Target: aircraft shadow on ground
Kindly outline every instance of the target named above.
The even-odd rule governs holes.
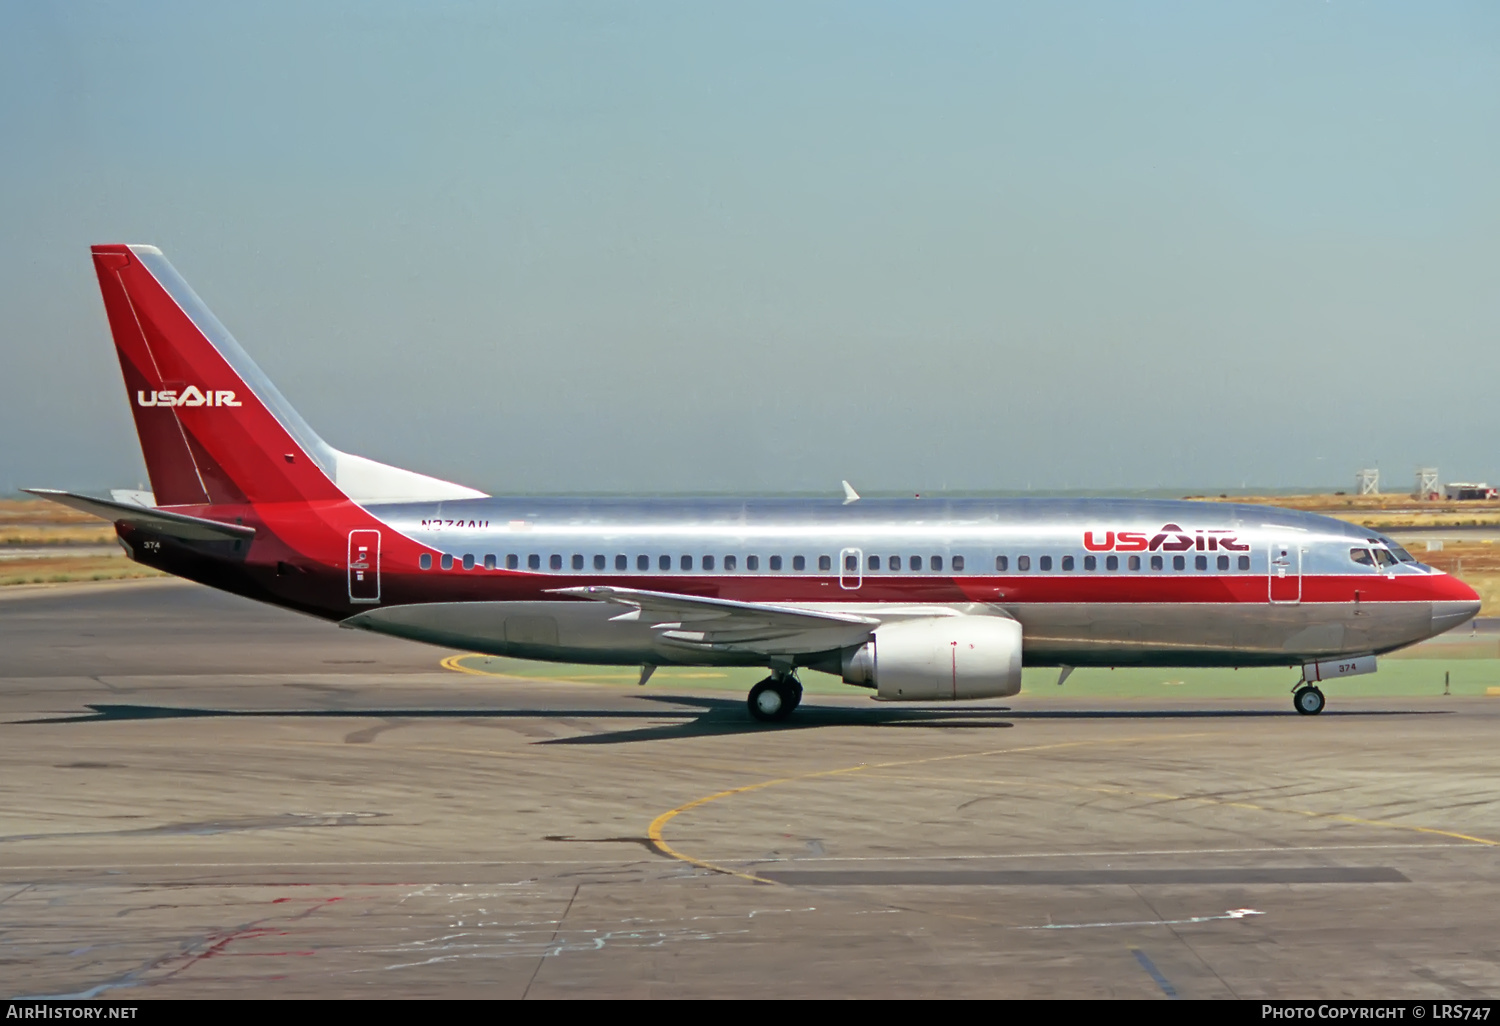
[[[545,745],[593,745],[844,726],[986,730],[1012,728],[1017,720],[1152,720],[1278,718],[1296,717],[1295,711],[1243,709],[1038,710],[1016,711],[1006,707],[946,707],[877,705],[869,708],[804,705],[787,721],[770,725],[750,719],[743,700],[700,696],[640,695],[635,697],[656,707],[633,709],[482,709],[424,708],[236,710],[125,704],[87,704],[88,713],[15,721],[12,725],[59,725],[163,719],[244,718],[419,720],[548,719],[621,721],[622,730],[535,741]],[[1343,717],[1443,715],[1445,710],[1330,710],[1322,715]],[[642,720],[657,721],[630,730],[625,724]],[[661,723],[663,718],[683,718],[687,722]]]

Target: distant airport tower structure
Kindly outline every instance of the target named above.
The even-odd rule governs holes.
[[[1358,471],[1356,478],[1358,495],[1379,495],[1379,468],[1366,468]]]
[[[1416,471],[1416,483],[1413,495],[1418,499],[1424,501],[1434,501],[1440,499],[1442,494],[1439,482],[1438,467],[1419,467]]]

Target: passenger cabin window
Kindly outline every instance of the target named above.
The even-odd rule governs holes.
[[[539,570],[541,566],[541,558],[539,554],[528,554],[528,568],[531,570]]]
[[[875,571],[880,569],[881,565],[881,558],[877,555],[870,555],[867,560],[869,570]],[[851,571],[857,570],[857,558],[851,555],[845,557],[845,564],[846,570]]]
[[[931,556],[930,565],[931,570],[936,571],[942,571],[943,567],[943,557],[940,555]]]
[[[693,558],[689,555],[682,555],[680,561],[680,568],[684,571],[691,571],[693,568]]]
[[[749,571],[759,571],[759,557],[756,555],[748,555],[746,558],[746,569]]]
[[[711,571],[715,569],[715,557],[711,555],[704,555],[702,558],[702,569],[706,571]]]
[[[1017,569],[1024,572],[1030,570],[1031,566],[1031,560],[1029,555],[1020,555],[1017,560]]]
[[[1006,572],[1008,569],[1008,557],[1004,555],[997,555],[995,559],[995,570],[998,572]]]
[[[964,572],[965,562],[963,555],[954,555],[952,558],[952,570],[955,572]]]
[[[453,556],[450,554],[442,554],[440,561],[440,565],[441,569],[446,570],[452,569],[453,563]]]
[[[1111,555],[1106,558],[1106,570],[1111,571],[1117,571],[1119,568],[1119,556]]]
[[[769,557],[768,563],[770,571],[778,571],[782,570],[783,561],[781,555],[773,555]]]
[[[662,571],[671,571],[671,556],[664,554],[659,556],[658,568]]]
[[[1038,564],[1041,571],[1051,571],[1053,567],[1053,560],[1051,556],[1044,555],[1039,558]]]
[[[1217,558],[1217,569],[1221,571],[1227,571],[1230,567],[1230,558],[1226,555],[1219,555]]]
[[[1373,557],[1368,549],[1360,548],[1350,548],[1350,559],[1357,564],[1372,567],[1376,565]]]
[[[584,558],[582,554],[578,554],[574,553],[571,558],[571,568],[575,571],[581,571],[584,567]]]
[[[804,556],[798,555],[793,557],[793,571],[803,571],[806,567],[806,560]]]
[[[593,568],[597,571],[602,571],[606,569],[607,562],[606,557],[602,554],[596,554],[593,558]]]
[[[1207,570],[1208,566],[1208,561],[1206,556],[1202,555],[1195,556],[1195,569],[1201,571]]]
[[[1238,569],[1242,571],[1247,571],[1250,569],[1251,561],[1249,556],[1238,556]]]
[[[1071,571],[1075,569],[1075,560],[1073,556],[1070,555],[1062,557],[1061,568],[1064,571]]]
[[[624,554],[617,554],[615,558],[615,569],[618,571],[626,571],[629,566],[628,556]]]
[[[486,570],[495,570],[497,567],[497,557],[493,554],[487,554],[484,558],[484,566]]]
[[[902,568],[902,561],[900,555],[893,555],[888,557],[888,569],[892,571],[900,571]]]
[[[506,568],[511,570],[518,569],[519,565],[519,558],[517,554],[512,553],[505,556],[505,564]]]
[[[475,556],[471,553],[465,553],[462,558],[462,565],[464,570],[472,570],[475,566]]]
[[[1097,557],[1090,555],[1084,556],[1084,569],[1088,571],[1093,571],[1097,569]],[[1064,567],[1069,569],[1072,567]]]
[[[423,570],[430,570],[432,565],[432,558],[430,553],[422,553],[419,557],[419,568]]]
[[[857,572],[859,568],[856,556],[851,554],[844,557],[844,568],[846,572],[851,573]],[[879,564],[878,557],[871,557],[872,563],[872,569],[878,569]]]
[[[651,561],[649,555],[641,554],[637,556],[636,564],[638,572],[646,572],[650,570]]]
[[[1173,556],[1173,569],[1179,571],[1184,570],[1186,566],[1186,561],[1185,557],[1181,555]]]
[[[725,555],[723,562],[725,572],[734,572],[737,568],[737,557],[734,555]]]
[[[1154,571],[1161,571],[1164,567],[1163,556],[1156,555],[1150,558],[1150,568]]]
[[[549,563],[550,569],[555,571],[563,569],[563,557],[559,554],[553,554],[550,556]]]
[[[909,564],[909,569],[913,571],[920,571],[923,567],[923,561],[921,556],[911,556]]]
[[[828,555],[820,555],[818,558],[818,567],[820,571],[828,572],[832,568],[832,557]],[[800,560],[802,557],[796,557]]]

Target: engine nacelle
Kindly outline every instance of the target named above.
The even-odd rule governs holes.
[[[964,615],[926,618],[885,624],[876,629],[871,641],[842,655],[843,680],[850,683],[876,687],[881,701],[923,701],[976,699],[1011,696],[1021,689],[1022,653],[1022,627],[1017,621],[1003,617]]]

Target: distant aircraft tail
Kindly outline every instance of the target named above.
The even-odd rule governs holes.
[[[360,503],[443,500],[484,496],[472,489],[334,450],[311,429],[156,248],[138,245],[99,245],[91,250],[157,506],[206,505],[351,499]]]

